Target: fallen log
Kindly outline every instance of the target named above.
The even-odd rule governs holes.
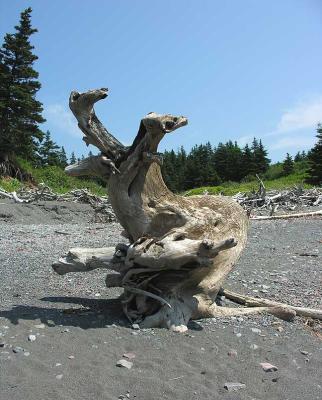
[[[230,290],[222,288],[219,294],[224,296],[228,299],[239,304],[244,305],[248,307],[280,307],[289,309],[293,311],[296,315],[306,317],[322,320],[322,309],[315,309],[288,305],[283,303],[271,300],[260,298],[242,295],[234,292]]]
[[[254,216],[250,218],[253,220],[264,220],[283,219],[298,218],[305,217],[318,216],[322,216],[322,210],[317,210],[319,211],[306,212],[302,213],[286,214],[277,215],[265,216]]]

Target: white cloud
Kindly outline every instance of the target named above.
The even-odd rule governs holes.
[[[78,127],[77,121],[71,112],[64,107],[60,104],[53,104],[51,105],[45,106],[44,114],[48,125],[58,131],[60,131],[56,133],[67,134],[76,137],[81,137],[82,133]]]
[[[270,144],[269,147],[271,150],[286,149],[296,150],[301,149],[305,149],[313,147],[315,141],[313,137],[306,136],[294,137],[294,134],[293,136],[289,136],[278,139],[273,142],[275,143]]]
[[[243,146],[247,143],[251,143],[254,137],[261,138],[261,139],[266,138],[274,137],[279,136],[279,139],[274,138],[274,143],[269,145],[270,149],[294,148],[302,146],[308,148],[314,144],[315,129],[316,129],[318,123],[322,122],[322,96],[321,96],[309,101],[298,103],[297,105],[285,111],[280,117],[275,129],[270,132],[260,134],[255,132],[253,135],[242,136],[237,139],[238,143]],[[304,135],[302,131],[306,129],[310,131],[310,134]],[[285,134],[288,134],[292,132],[294,137],[285,137]]]
[[[286,111],[281,117],[277,125],[277,130],[271,133],[277,134],[281,133],[316,127],[317,123],[322,122],[322,97],[308,103],[302,103],[291,109]]]

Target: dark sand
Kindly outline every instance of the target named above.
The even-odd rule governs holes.
[[[300,317],[293,323],[287,323],[268,316],[258,316],[198,321],[191,324],[187,334],[177,334],[161,329],[134,331],[122,316],[120,305],[116,299],[119,291],[104,288],[105,271],[94,271],[90,273],[59,276],[51,271],[50,264],[70,247],[114,245],[120,240],[120,227],[116,224],[88,226],[88,216],[72,206],[67,207],[71,218],[63,225],[60,218],[55,220],[53,212],[59,216],[59,211],[51,211],[50,225],[44,225],[42,217],[37,221],[37,208],[32,217],[22,223],[13,217],[6,222],[0,223],[0,343],[5,347],[0,347],[0,400],[92,400],[128,398],[133,399],[186,399],[212,400],[216,399],[297,400],[322,399],[322,332],[319,323],[309,328]],[[322,266],[321,259],[322,219],[297,219],[299,220],[253,222],[250,230],[248,246],[236,268],[225,285],[241,292],[285,301],[297,305],[321,307]],[[116,363],[127,352],[135,352],[132,369],[118,368]],[[241,382],[247,386],[237,392],[229,392],[224,388],[225,382]],[[276,372],[263,372],[260,362],[270,362],[279,368]],[[0,213],[16,213],[9,205],[5,210],[0,206]],[[34,342],[27,341],[30,334],[37,335]],[[17,345],[25,350],[17,353],[12,352]],[[73,309],[74,313],[64,313],[66,309]],[[235,349],[238,355],[228,354]],[[261,332],[253,332],[251,328],[257,328]]]

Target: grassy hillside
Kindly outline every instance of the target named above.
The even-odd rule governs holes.
[[[40,168],[32,167],[26,160],[19,159],[18,162],[21,169],[32,175],[36,184],[43,182],[53,190],[58,193],[65,193],[76,188],[86,188],[96,195],[106,195],[106,189],[92,180],[77,178],[68,176],[61,167],[51,166]],[[282,177],[282,164],[278,163],[271,166],[267,172],[262,178],[267,190],[274,189],[279,190],[301,184],[307,188],[312,186],[303,183],[306,175],[305,171],[307,167],[304,161],[295,164],[294,174]],[[252,181],[239,183],[233,182],[226,182],[218,186],[208,187],[200,187],[189,190],[184,194],[191,195],[201,194],[206,190],[211,194],[217,194],[221,193],[225,195],[233,195],[239,192],[247,192],[258,189],[258,181],[254,178]],[[0,186],[8,191],[18,190],[23,184],[16,179],[8,178],[0,178]],[[23,185],[32,186],[32,183],[25,183]]]
[[[33,168],[30,163],[27,162],[19,158],[18,163],[21,169],[27,173],[31,174],[36,184],[43,183],[51,188],[55,193],[64,193],[77,188],[86,188],[94,194],[101,195],[106,195],[106,189],[94,181],[80,178],[71,177],[66,174],[62,168],[55,166],[51,166],[40,168]],[[24,185],[27,186],[33,186],[34,184],[30,182],[21,183],[19,180],[10,178],[0,178],[0,186],[8,191],[15,191]]]
[[[312,186],[303,182],[306,176],[306,170],[307,166],[305,162],[300,162],[295,164],[294,173],[287,176],[282,176],[282,164],[278,163],[271,166],[266,174],[262,178],[267,190],[275,189],[278,190],[289,188],[295,185],[303,185],[304,188],[310,188]],[[259,186],[257,178],[250,181],[238,183],[234,182],[226,182],[218,186],[208,187],[202,187],[193,189],[186,192],[187,195],[195,195],[202,194],[206,189],[209,194],[217,194],[221,193],[225,195],[233,195],[239,192],[249,192],[253,190],[257,191]]]

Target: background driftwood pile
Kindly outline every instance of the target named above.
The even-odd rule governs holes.
[[[260,188],[257,192],[247,193],[238,193],[232,197],[245,209],[246,209],[249,215],[266,215],[273,216],[277,211],[287,213],[297,211],[303,211],[307,208],[318,206],[322,206],[322,188],[304,189],[302,187],[296,186],[290,189],[280,190],[282,191],[274,190],[267,191],[261,183]]]
[[[25,187],[16,192],[8,192],[0,187],[0,198],[7,198],[11,199],[17,203],[31,203],[39,201],[63,201],[90,204],[95,211],[95,222],[113,222],[117,220],[109,201],[108,196],[95,196],[86,189],[76,189],[64,194],[60,194],[53,192],[47,185],[40,184],[39,187],[33,188],[27,188]]]

